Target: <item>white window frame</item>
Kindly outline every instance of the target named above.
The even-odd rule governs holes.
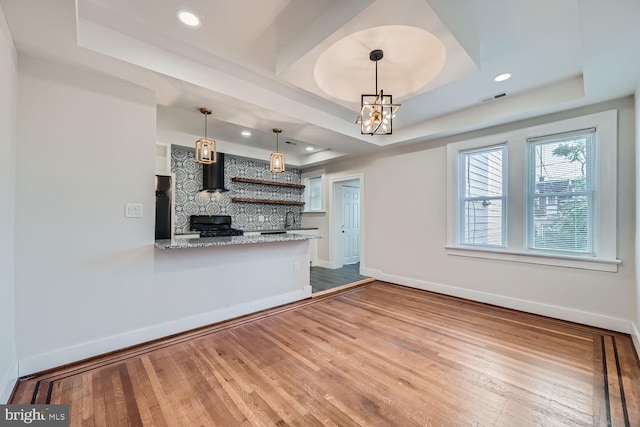
[[[447,147],[447,243],[445,247],[448,255],[489,259],[611,272],[616,272],[621,261],[616,258],[617,232],[617,109],[515,130],[494,135],[451,143]],[[528,223],[527,218],[529,162],[527,138],[563,133],[595,127],[595,186],[597,193],[594,212],[595,217],[594,236],[596,244],[595,253],[590,255],[562,254],[528,250]],[[458,160],[460,152],[505,144],[507,152],[507,201],[506,234],[507,242],[505,248],[469,246],[460,244],[458,235],[460,218],[458,193],[459,189],[459,167]]]
[[[302,213],[325,213],[325,205],[326,207],[325,198],[325,173],[324,169],[302,173],[302,177],[301,175],[302,182],[305,186],[303,193],[303,199],[305,202],[304,208]],[[320,179],[320,208],[314,210],[310,208],[311,204],[310,197],[310,192],[308,191],[309,185],[309,179]]]
[[[595,206],[591,206],[588,219],[589,227],[589,235],[590,247],[593,251],[582,253],[567,251],[538,248],[533,247],[534,237],[534,206],[536,197],[554,197],[557,207],[557,196],[551,196],[548,194],[545,196],[535,196],[535,148],[537,144],[552,139],[555,135],[547,135],[535,138],[537,141],[528,140],[527,195],[527,221],[526,225],[527,231],[526,246],[528,251],[539,253],[555,253],[559,255],[592,256],[596,256],[596,251],[598,244],[596,235],[598,218],[595,215]],[[588,149],[587,163],[588,177],[586,190],[582,192],[574,192],[564,195],[577,196],[581,195],[595,197],[595,199],[587,200],[590,204],[594,202],[597,204],[597,169],[595,163],[599,162],[596,154],[597,140],[597,134]],[[568,133],[583,134],[589,132],[593,129],[591,128]]]
[[[504,144],[496,145],[460,151],[458,154],[458,197],[458,224],[457,243],[461,246],[477,247],[496,248],[506,248],[507,236],[507,179],[508,173],[507,150]],[[497,150],[499,148],[502,152],[502,196],[475,197],[469,198],[465,196],[465,188],[466,169],[464,163],[464,155],[473,154]],[[465,230],[463,218],[464,218],[465,202],[471,200],[485,200],[488,199],[500,199],[502,202],[502,222],[501,227],[502,241],[500,245],[470,243],[463,240]]]

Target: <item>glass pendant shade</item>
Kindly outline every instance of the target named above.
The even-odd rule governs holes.
[[[271,130],[276,134],[276,152],[271,153],[270,158],[270,172],[275,173],[280,173],[285,171],[285,154],[279,152],[278,148],[279,139],[279,135],[283,129],[275,128]]]
[[[273,152],[270,156],[270,171],[273,173],[280,173],[285,171],[285,153]]]
[[[201,138],[196,141],[196,162],[203,164],[211,164],[216,162],[217,158],[216,141],[214,140],[203,138]]]
[[[195,146],[195,162],[202,164],[211,164],[216,163],[217,159],[216,141],[211,139],[207,139],[207,123],[208,117],[212,111],[207,108],[200,108],[200,112],[205,116],[205,127],[204,138],[197,139]]]

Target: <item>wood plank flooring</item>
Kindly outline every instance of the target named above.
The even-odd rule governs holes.
[[[332,269],[314,266],[311,267],[310,280],[313,293],[324,291],[355,282],[356,282],[369,278],[359,274],[360,263],[346,265],[337,269]]]
[[[640,426],[640,367],[630,336],[380,282],[375,282],[332,295],[285,306],[48,372],[20,381],[11,403],[69,403],[71,425],[122,426],[251,426],[256,425],[349,426]]]

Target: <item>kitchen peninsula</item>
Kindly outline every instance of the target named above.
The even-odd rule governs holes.
[[[151,339],[185,331],[311,297],[312,291],[310,283],[310,243],[315,236],[296,234],[268,234],[262,235],[236,236],[157,240],[154,245],[153,268],[155,277],[153,287],[148,299],[154,315],[158,317],[162,325],[154,329],[153,335],[144,338]]]
[[[300,228],[304,186],[299,169],[291,168],[281,174],[272,174],[265,162],[219,153],[217,164],[202,166],[195,162],[193,149],[174,145],[164,152],[171,155],[170,170],[174,178],[171,194],[175,205],[171,211],[173,224],[168,231],[154,241],[153,258],[154,281],[148,296],[154,320],[162,325],[145,335],[146,340],[161,337],[311,297],[310,266],[318,231]]]

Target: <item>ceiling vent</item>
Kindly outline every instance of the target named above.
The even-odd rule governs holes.
[[[481,103],[486,103],[494,101],[498,99],[503,98],[507,96],[507,93],[505,92],[501,92],[503,93],[496,94],[488,97],[482,98],[480,100]]]

